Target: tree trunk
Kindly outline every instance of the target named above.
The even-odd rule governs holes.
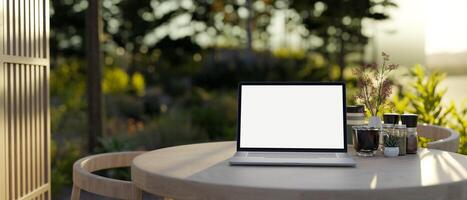
[[[247,25],[247,30],[246,28],[247,34],[247,50],[251,52],[248,53],[251,53],[252,47],[252,40],[253,22],[253,17],[252,0],[247,0],[246,2],[246,6],[248,10],[249,14],[248,12]]]
[[[103,128],[103,114],[102,100],[103,102],[101,83],[102,71],[101,60],[100,41],[101,29],[100,4],[100,0],[88,0],[89,6],[86,13],[86,51],[87,77],[88,124],[89,143],[88,146],[90,154],[94,152],[97,145],[97,139],[102,136]]]
[[[340,68],[339,80],[343,81],[344,79],[345,60],[345,42],[341,35],[340,40],[340,49],[338,57],[338,64]]]
[[[246,47],[247,49],[246,56],[247,64],[250,68],[253,66],[254,58],[255,60],[252,48],[252,41],[253,23],[253,15],[254,15],[252,7],[252,0],[247,0],[246,2],[246,6],[249,12],[248,14],[246,31],[247,33],[247,43]]]

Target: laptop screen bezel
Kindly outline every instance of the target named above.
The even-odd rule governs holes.
[[[237,107],[237,151],[259,151],[282,152],[347,152],[347,139],[346,116],[346,88],[344,82],[239,82],[238,86]],[[241,108],[242,90],[242,86],[260,86],[263,85],[279,85],[284,86],[291,85],[295,86],[299,85],[306,86],[342,86],[342,97],[343,105],[342,110],[343,130],[343,136],[344,142],[343,148],[266,148],[244,147],[240,147],[241,136],[240,132],[241,122]]]

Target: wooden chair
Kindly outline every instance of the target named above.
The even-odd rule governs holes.
[[[94,155],[83,158],[75,162],[73,166],[73,186],[71,200],[79,200],[80,196],[80,191],[84,190],[88,192],[112,198],[121,199],[141,200],[142,196],[142,191],[133,185],[132,182],[128,181],[118,180],[104,177],[91,173],[99,170],[131,166],[132,160],[137,156],[144,153],[142,150],[137,152],[125,152],[107,153]]]
[[[418,135],[424,137],[433,139],[433,141],[428,143],[427,146],[428,148],[442,150],[452,152],[457,152],[460,140],[459,134],[453,130],[448,128],[438,126],[434,125],[418,125],[417,127],[417,131]]]

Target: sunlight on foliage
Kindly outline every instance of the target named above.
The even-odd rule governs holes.
[[[128,88],[129,78],[128,74],[123,70],[120,68],[117,67],[113,68],[108,68],[104,70],[104,74],[102,82],[102,89],[105,95],[106,94],[114,94],[121,93],[125,92]]]
[[[273,52],[273,55],[279,58],[286,58],[301,59],[305,57],[305,52],[302,50],[293,50],[289,48],[279,48]]]
[[[447,107],[442,105],[442,99],[445,93],[446,93],[446,89],[441,89],[438,87],[440,82],[445,78],[445,73],[435,72],[428,74],[422,66],[416,65],[410,72],[410,76],[415,77],[415,82],[411,84],[411,89],[405,90],[404,95],[410,100],[410,107],[408,107],[406,111],[413,113],[417,113],[419,116],[419,120],[425,123],[437,125],[446,125],[448,120],[447,116],[454,110],[454,104],[451,104]]]
[[[460,140],[459,153],[466,155],[467,155],[467,99],[464,101],[458,111],[457,107],[453,110],[456,112],[452,112],[452,113],[454,120],[451,121],[450,126],[451,127],[455,129],[460,135],[461,136]]]
[[[131,82],[132,88],[138,96],[144,96],[145,92],[145,86],[146,86],[144,77],[141,73],[137,72],[136,72],[132,75],[131,80]]]
[[[403,96],[394,95],[392,102],[395,111],[399,113],[413,113],[418,114],[420,123],[424,123],[442,126],[451,128],[460,134],[460,140],[459,153],[467,154],[467,107],[465,103],[459,108],[452,102],[448,105],[442,104],[442,100],[447,90],[439,88],[439,84],[443,81],[446,75],[444,73],[436,72],[428,73],[421,65],[417,65],[410,70],[409,76],[413,78],[413,82],[407,86],[404,86],[400,94]],[[431,141],[430,139],[421,137],[419,141],[421,146],[426,148],[426,144]]]

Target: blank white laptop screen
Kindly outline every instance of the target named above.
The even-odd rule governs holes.
[[[307,149],[344,149],[344,122],[343,85],[242,85],[241,87],[240,148],[283,148],[298,149],[302,148]]]

